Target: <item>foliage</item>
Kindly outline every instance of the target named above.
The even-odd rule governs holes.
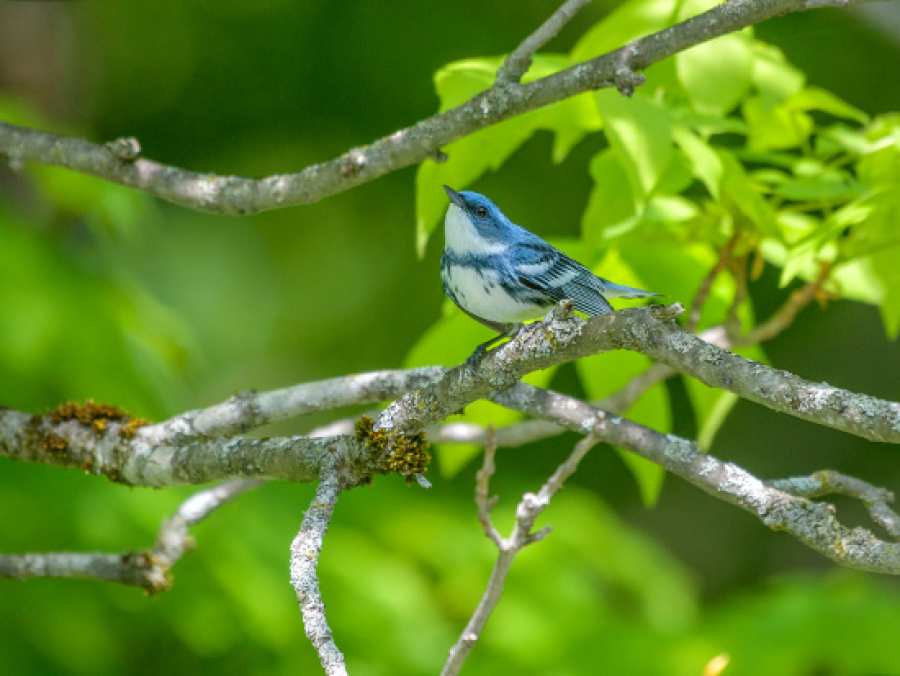
[[[780,270],[780,285],[815,280],[823,264],[834,265],[825,288],[831,298],[852,298],[879,306],[887,333],[894,338],[900,331],[900,297],[886,292],[900,281],[894,261],[900,242],[895,225],[900,215],[900,122],[896,114],[871,118],[826,90],[806,84],[804,75],[776,48],[761,41],[748,29],[692,48],[647,70],[645,84],[629,99],[610,89],[584,94],[482,131],[447,147],[448,162],[421,166],[417,175],[417,240],[422,248],[447,206],[441,184],[461,189],[500,165],[539,129],[554,133],[554,160],[560,163],[580,139],[601,130],[606,142],[588,165],[594,187],[582,217],[580,242],[554,242],[603,276],[619,282],[661,292],[687,305],[730,237],[736,241],[732,254],[757,278],[764,262]],[[669,2],[632,0],[588,31],[568,55],[538,55],[530,74],[533,79],[552,73],[651,31],[658,31],[715,3],[686,2],[674,13]],[[454,63],[440,70],[434,79],[443,110],[455,107],[492,83],[499,59],[485,58]],[[647,361],[624,352],[580,361],[577,366],[583,390],[594,400],[613,393],[648,366]],[[747,332],[756,325],[749,297],[742,297],[729,277],[716,278],[698,328],[722,324],[735,310]],[[709,444],[736,399],[692,382],[688,385],[701,441]],[[448,300],[446,315],[413,351],[412,363],[419,363],[423,344],[473,344]],[[666,385],[660,383],[629,414],[660,431],[671,431]],[[626,454],[647,503],[654,502],[661,481],[660,469]],[[526,227],[541,228],[505,204],[507,215]],[[743,353],[762,362],[767,358],[759,346]]]
[[[440,181],[461,188],[497,169],[523,196],[556,179],[575,186],[548,208],[563,221],[578,222],[578,171],[593,183],[579,238],[569,232],[553,241],[616,281],[645,285],[687,303],[735,226],[742,231],[741,251],[806,280],[819,260],[843,253],[829,292],[877,304],[896,332],[898,299],[889,228],[895,187],[897,119],[889,114],[869,121],[804,83],[805,76],[749,33],[721,40],[651,69],[648,84],[623,103],[611,92],[587,95],[500,125],[450,147],[448,164],[422,166],[414,215],[407,174],[399,173],[319,204],[242,219],[191,214],[72,172],[31,166],[0,174],[0,404],[37,412],[89,397],[156,420],[254,388],[263,389],[402,363],[459,363],[486,331],[448,306],[440,317],[435,245],[417,265],[410,231],[415,221],[421,245],[447,205]],[[148,157],[201,170],[260,175],[325,159],[431,113],[429,76],[439,64],[487,49],[507,49],[545,17],[548,4],[461,2],[449,11],[421,2],[390,13],[371,3],[220,2],[207,6],[164,0],[160,3],[7,3],[0,11],[69,12],[62,39],[23,40],[12,52],[35,73],[55,48],[75,44],[75,78],[52,80],[64,103],[49,120],[20,104],[42,91],[5,85],[0,118],[99,141],[136,134]],[[546,514],[555,532],[516,561],[504,601],[466,667],[469,673],[545,673],[697,674],[716,653],[732,655],[726,674],[863,674],[900,672],[894,637],[899,603],[895,586],[858,574],[813,571],[821,561],[730,508],[674,481],[664,487],[659,509],[645,513],[619,460],[597,448]],[[149,600],[134,589],[65,580],[0,583],[0,672],[14,674],[319,673],[287,577],[288,545],[312,496],[311,486],[271,485],[249,494],[191,531],[198,548],[177,564],[172,591]],[[495,553],[478,528],[471,496],[472,454],[443,452],[429,492],[383,479],[341,497],[322,555],[322,584],[330,622],[355,674],[434,673],[478,600]],[[138,551],[151,545],[161,522],[195,489],[138,490],[72,472],[0,461],[0,548],[4,551]],[[707,442],[722,422],[719,441],[738,462],[783,472],[858,459],[860,475],[879,476],[877,448],[735,409],[715,391],[686,382]],[[838,371],[861,389],[896,398],[895,361],[871,363],[884,342],[860,311],[852,327],[829,321],[840,303],[791,333],[804,367],[829,380]],[[566,56],[540,56],[531,76],[548,73],[656,28],[699,9],[695,3],[650,1],[625,5],[587,33]],[[852,51],[846,18],[822,30],[789,29],[781,44],[823,55],[822,35],[840,52],[839,67],[817,76],[867,82],[865,93],[889,106],[892,88],[877,86],[877,72],[891,72],[890,62],[859,63],[877,43],[871,33]],[[538,485],[574,442],[567,437],[500,454],[498,525],[509,527],[514,498]],[[575,384],[592,397],[604,396],[644,365],[612,354],[578,363]],[[443,108],[490,83],[495,58],[444,67],[438,76]],[[631,414],[661,429],[692,417],[662,388],[650,391]],[[723,274],[714,284],[702,326],[721,320],[735,295],[734,281]],[[468,409],[466,419],[509,425],[513,414],[482,403]],[[569,385],[574,369],[532,375],[534,384]],[[509,216],[543,235],[553,222],[530,219],[504,201]],[[289,422],[265,433],[304,433],[324,418]],[[645,500],[653,499],[658,475],[642,481]],[[541,173],[544,147],[559,164]],[[739,314],[752,327],[753,309],[744,301]],[[768,147],[775,139],[795,139],[795,145]],[[631,106],[642,126],[627,126]],[[807,346],[837,346],[821,355]]]

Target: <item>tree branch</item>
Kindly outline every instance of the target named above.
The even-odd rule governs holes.
[[[799,497],[814,498],[837,494],[859,499],[867,509],[873,521],[881,525],[896,540],[900,541],[900,516],[887,505],[895,500],[893,493],[883,488],[877,487],[859,479],[831,470],[821,470],[809,476],[774,480],[765,483],[771,487]]]
[[[394,399],[411,390],[423,386],[443,374],[445,370],[441,367],[423,367],[418,369],[377,371],[312,382],[267,392],[242,392],[220,404],[182,414],[162,423],[142,429],[142,434],[156,443],[168,441],[183,435],[229,435],[248,431],[267,424],[316,412],[354,405],[369,404]]]
[[[100,144],[0,122],[0,154],[6,155],[12,165],[31,162],[63,167],[145,192],[180,205],[208,212],[243,214],[313,202],[400,169],[439,156],[442,147],[488,126],[581,93],[615,85],[626,92],[636,84],[634,73],[698,44],[784,14],[820,7],[846,7],[874,0],[731,0],[695,17],[635,41],[626,46],[525,85],[508,83],[501,80],[456,108],[431,117],[328,161],[310,166],[298,172],[252,179],[195,172],[136,157],[136,141],[129,139]]]
[[[215,510],[262,483],[251,480],[234,480],[200,491],[184,501],[176,512],[163,523],[153,549],[143,552],[118,554],[53,552],[36,554],[0,555],[0,577],[24,579],[35,577],[47,577],[89,579],[141,587],[149,594],[167,590],[171,585],[171,570],[181,557],[194,546],[187,529],[202,521]]]
[[[347,674],[343,655],[335,643],[325,615],[325,606],[321,596],[316,570],[323,541],[335,506],[343,487],[337,472],[329,469],[324,472],[309,508],[305,513],[300,529],[291,546],[291,583],[295,590],[303,617],[306,635],[316,650],[326,674],[330,676],[339,676]]]
[[[875,441],[900,442],[900,404],[805,379],[746,359],[682,331],[672,320],[682,309],[680,305],[634,308],[587,319],[566,317],[564,303],[543,321],[531,325],[518,338],[487,354],[474,370],[463,365],[450,369],[412,372],[409,384],[423,377],[426,383],[396,400],[383,411],[374,427],[401,436],[415,436],[476,400],[504,391],[529,372],[612,349],[628,349],[645,354],[710,386],[724,389],[769,408]],[[130,431],[134,438],[126,437],[127,425],[111,422],[101,433],[74,420],[55,421],[51,416],[37,417],[4,409],[0,413],[0,453],[15,459],[80,469],[133,485],[163,486],[184,483],[202,483],[224,478],[274,478],[305,482],[315,481],[321,474],[325,460],[334,455],[339,461],[338,471],[347,483],[356,483],[373,474],[384,459],[361,442],[350,436],[222,439],[189,435],[190,428],[176,426],[177,434],[166,424]],[[408,382],[393,371],[374,376],[356,395],[361,401],[380,396],[391,387],[401,389]],[[338,400],[341,406],[354,400],[350,394]],[[348,384],[360,377],[349,376]]]
[[[591,433],[580,441],[567,459],[561,464],[537,493],[526,493],[517,507],[515,524],[509,538],[502,539],[491,520],[489,512],[495,501],[488,498],[490,479],[494,471],[494,459],[496,444],[491,441],[486,447],[484,462],[476,483],[476,501],[479,517],[486,534],[498,548],[498,557],[481,600],[457,642],[451,649],[447,660],[441,672],[441,676],[453,676],[458,673],[481,634],[490,616],[500,600],[507,575],[516,556],[524,547],[542,539],[551,531],[549,526],[533,532],[534,522],[548,505],[550,500],[574,471],[587,452],[596,445],[597,440]]]
[[[768,486],[742,468],[700,451],[695,442],[669,434],[664,435],[634,422],[561,394],[520,383],[497,396],[498,403],[545,420],[552,420],[570,430],[581,433],[590,432],[600,440],[630,451],[653,462],[717,498],[739,507],[755,515],[772,530],[787,532],[811,548],[842,565],[872,572],[900,575],[900,544],[879,540],[870,531],[860,528],[848,529],[835,518],[833,508]]]
[[[497,74],[497,83],[502,84],[518,83],[531,66],[534,53],[556,36],[565,24],[569,22],[574,15],[590,2],[590,0],[568,0],[533,33],[524,40],[506,59]]]

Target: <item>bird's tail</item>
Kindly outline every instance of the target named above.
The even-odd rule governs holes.
[[[634,298],[657,297],[664,295],[635,288],[618,284],[607,280],[603,280],[605,285],[603,295],[612,298]]]

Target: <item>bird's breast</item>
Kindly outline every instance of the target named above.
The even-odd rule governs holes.
[[[442,280],[445,294],[460,307],[470,314],[495,322],[505,323],[518,322],[539,318],[543,315],[548,305],[523,286],[519,293],[515,285],[501,283],[501,270],[452,263],[446,256],[442,262]]]

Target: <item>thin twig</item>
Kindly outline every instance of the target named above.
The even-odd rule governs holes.
[[[129,552],[121,554],[53,552],[34,554],[0,555],[0,576],[23,579],[35,577],[54,577],[88,579],[142,587],[149,595],[171,588],[171,568],[194,546],[187,529],[207,518],[212,512],[265,482],[250,480],[233,480],[198,492],[183,502],[175,513],[165,521],[160,530],[154,548],[144,552]]]
[[[690,311],[685,326],[686,331],[694,333],[699,325],[702,315],[703,309],[711,291],[712,286],[715,280],[728,265],[731,259],[731,254],[740,237],[740,231],[736,231],[722,247],[719,252],[718,258],[715,264],[701,282],[694,296]]]
[[[591,0],[568,0],[536,30],[523,41],[506,59],[497,73],[497,84],[518,83],[531,66],[533,55],[544,45],[557,35],[564,25],[581,9]]]
[[[843,495],[860,500],[868,510],[873,521],[881,525],[896,540],[900,541],[900,516],[887,505],[895,500],[892,492],[859,479],[833,470],[821,470],[811,475],[767,481],[766,485],[798,497],[817,498],[829,495]]]
[[[729,261],[729,267],[735,282],[735,292],[727,311],[726,318],[723,325],[730,345],[734,345],[740,338],[742,331],[742,324],[739,314],[740,307],[747,296],[747,256],[740,256]]]
[[[786,302],[766,321],[758,325],[745,335],[737,338],[733,341],[733,346],[738,347],[760,343],[774,338],[791,325],[800,311],[815,300],[829,276],[834,266],[833,262],[822,262],[816,280],[808,282],[801,288],[792,292]]]
[[[495,471],[495,456],[497,448],[496,436],[493,426],[489,425],[487,429],[483,464],[481,469],[476,473],[475,492],[475,499],[479,521],[486,535],[499,549],[502,545],[502,538],[494,525],[489,512],[497,502],[497,497],[489,497],[490,481]]]
[[[441,676],[453,676],[457,674],[480,636],[490,616],[500,600],[506,578],[515,557],[524,547],[542,539],[551,531],[549,525],[537,531],[532,530],[537,517],[542,513],[555,493],[561,488],[565,480],[576,470],[579,463],[590,449],[597,444],[597,439],[591,433],[577,444],[572,452],[541,488],[537,494],[526,493],[517,507],[515,523],[511,535],[504,539],[500,537],[493,525],[488,514],[483,517],[493,504],[487,499],[489,479],[494,470],[493,460],[496,447],[493,443],[485,449],[485,460],[476,485],[476,502],[478,506],[479,516],[486,533],[499,549],[498,557],[481,600],[458,640],[450,650],[447,661],[441,672]]]
[[[342,490],[342,484],[336,472],[327,470],[323,475],[309,508],[304,515],[300,529],[291,546],[290,575],[292,585],[296,592],[303,618],[306,635],[316,650],[327,676],[340,676],[347,674],[343,655],[335,643],[325,613],[325,606],[321,596],[317,574],[317,565],[324,538],[337,501]]]

